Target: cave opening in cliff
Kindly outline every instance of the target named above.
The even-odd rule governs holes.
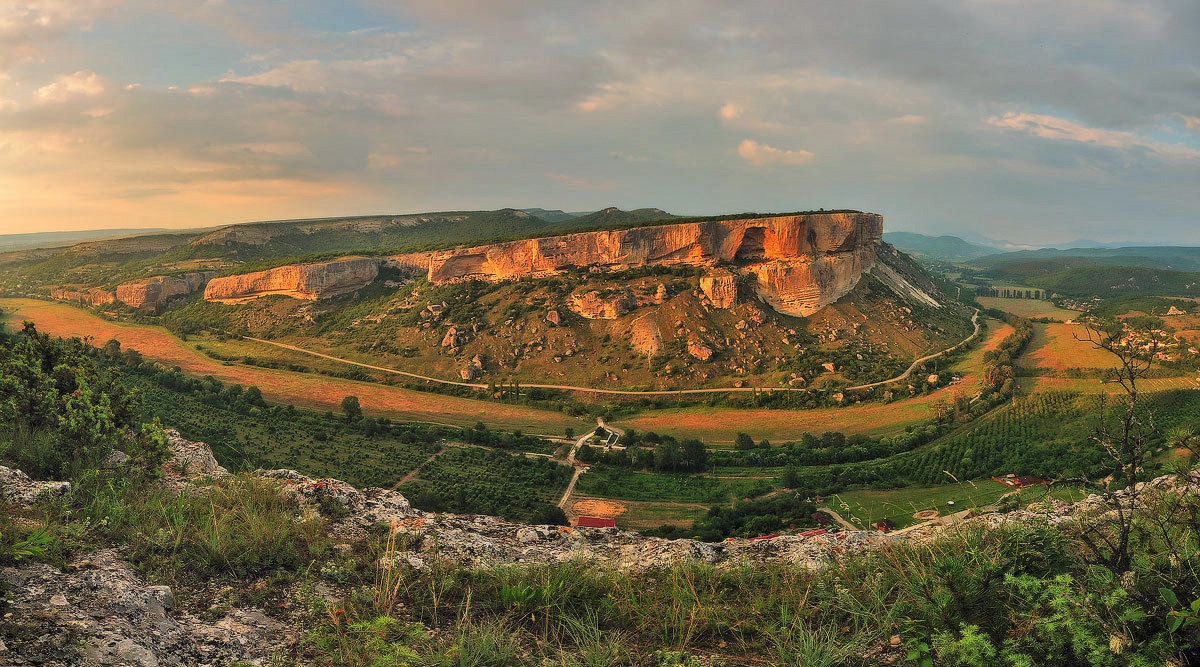
[[[737,249],[734,257],[736,261],[754,261],[780,257],[780,247],[774,231],[764,227],[753,227],[745,230],[742,240]]]

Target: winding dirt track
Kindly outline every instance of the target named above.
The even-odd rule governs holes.
[[[788,387],[733,387],[663,390],[622,390],[566,385],[522,383],[521,387],[559,390],[611,395],[639,396],[704,394],[750,392],[765,390],[772,391],[807,391],[807,389]],[[329,360],[387,373],[440,384],[478,389],[486,389],[488,385],[443,379],[342,358],[284,343],[246,336],[249,340]],[[971,335],[953,346],[915,360],[903,373],[892,378],[868,384],[847,387],[846,391],[868,389],[907,379],[919,367],[926,362],[956,350],[973,340],[980,332],[977,309],[972,317],[973,331]]]

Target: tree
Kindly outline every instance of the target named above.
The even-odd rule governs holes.
[[[672,438],[666,438],[655,448],[655,457],[656,467],[660,470],[678,471],[681,463],[681,453],[679,443]]]
[[[540,504],[534,509],[529,522],[535,525],[552,525],[565,526],[570,524],[564,511],[559,507],[555,505],[545,504]]]
[[[565,427],[564,432],[565,437],[569,440],[574,438],[575,432],[574,427]]]
[[[1150,457],[1149,444],[1157,433],[1152,415],[1142,408],[1138,383],[1149,371],[1159,346],[1158,340],[1152,340],[1147,350],[1120,344],[1124,328],[1118,323],[1105,330],[1088,325],[1085,335],[1075,337],[1113,355],[1118,363],[1109,373],[1109,381],[1119,384],[1125,394],[1125,400],[1109,413],[1106,394],[1101,396],[1098,424],[1090,440],[1100,447],[1106,459],[1101,469],[1103,477],[1092,479],[1085,476],[1078,480],[1098,493],[1110,510],[1111,521],[1083,525],[1080,536],[1089,549],[1091,560],[1118,575],[1124,575],[1131,567],[1131,541],[1135,527],[1135,514],[1143,493],[1138,483],[1145,464]],[[1121,497],[1113,493],[1122,490]]]
[[[348,421],[356,421],[362,417],[362,410],[357,396],[350,395],[345,397],[341,403],[341,409],[345,415]]]
[[[103,345],[103,351],[105,358],[111,361],[119,361],[121,357],[121,345],[119,341],[115,339],[111,339]]]
[[[786,467],[781,475],[780,482],[781,486],[787,489],[794,489],[798,487],[800,483],[800,477],[797,469],[793,466],[790,465]]]
[[[684,469],[692,471],[702,471],[707,467],[708,457],[708,452],[701,441],[694,439],[686,439],[681,444],[681,464]]]
[[[739,432],[736,436],[735,441],[735,448],[740,451],[752,450],[755,446],[753,438],[748,434]]]

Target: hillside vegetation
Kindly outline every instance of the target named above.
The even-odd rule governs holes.
[[[1200,500],[1196,472],[1186,465],[1151,486],[1131,486],[1142,473],[1120,454],[1109,460],[1106,487],[1114,496],[1095,499],[1075,520],[1058,519],[1069,508],[1047,504],[988,529],[985,522],[913,543],[900,539],[832,555],[830,565],[814,569],[786,561],[709,565],[701,559],[631,569],[583,561],[465,567],[449,555],[484,543],[484,537],[441,532],[441,518],[376,524],[323,489],[341,488],[327,480],[309,482],[312,500],[291,491],[281,481],[290,478],[253,474],[222,476],[196,458],[202,451],[171,448],[156,426],[140,426],[137,409],[142,396],[78,344],[28,331],[0,336],[0,460],[46,478],[70,480],[70,488],[48,487],[40,499],[6,495],[0,512],[0,649],[21,659],[74,661],[81,651],[115,658],[122,650],[200,662],[271,659],[275,664],[470,665],[567,664],[700,665],[702,664],[872,665],[887,662],[930,665],[1158,665],[1193,660],[1200,630]],[[72,605],[92,604],[86,586],[65,583],[77,577],[113,576],[124,557],[137,569],[121,586],[159,600],[155,633],[129,615],[132,606],[89,607],[89,615],[68,626],[61,618],[76,618]],[[230,640],[169,644],[180,632],[209,633],[222,626]],[[13,584],[31,577],[50,587],[63,601]],[[1197,449],[1195,435],[1177,432],[1173,443]],[[1140,455],[1140,440],[1109,441]],[[103,568],[96,575],[77,564],[90,560]],[[165,593],[145,588],[147,581],[172,587]],[[586,542],[615,532],[584,532]],[[194,451],[189,465],[176,458],[182,451]],[[102,631],[123,641],[100,642]],[[261,618],[251,626],[231,619]]]

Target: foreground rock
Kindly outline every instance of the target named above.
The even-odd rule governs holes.
[[[101,550],[73,564],[64,571],[42,564],[0,568],[0,584],[15,593],[4,614],[22,638],[19,646],[0,648],[0,665],[224,665],[242,662],[261,664],[298,642],[297,630],[269,617],[257,610],[230,608],[214,620],[206,621],[184,611],[173,610],[174,596],[167,586],[151,586],[113,550]]]
[[[0,501],[11,503],[22,506],[29,506],[35,503],[40,496],[60,497],[70,492],[71,486],[69,482],[42,481],[33,481],[23,471],[0,466]]]

